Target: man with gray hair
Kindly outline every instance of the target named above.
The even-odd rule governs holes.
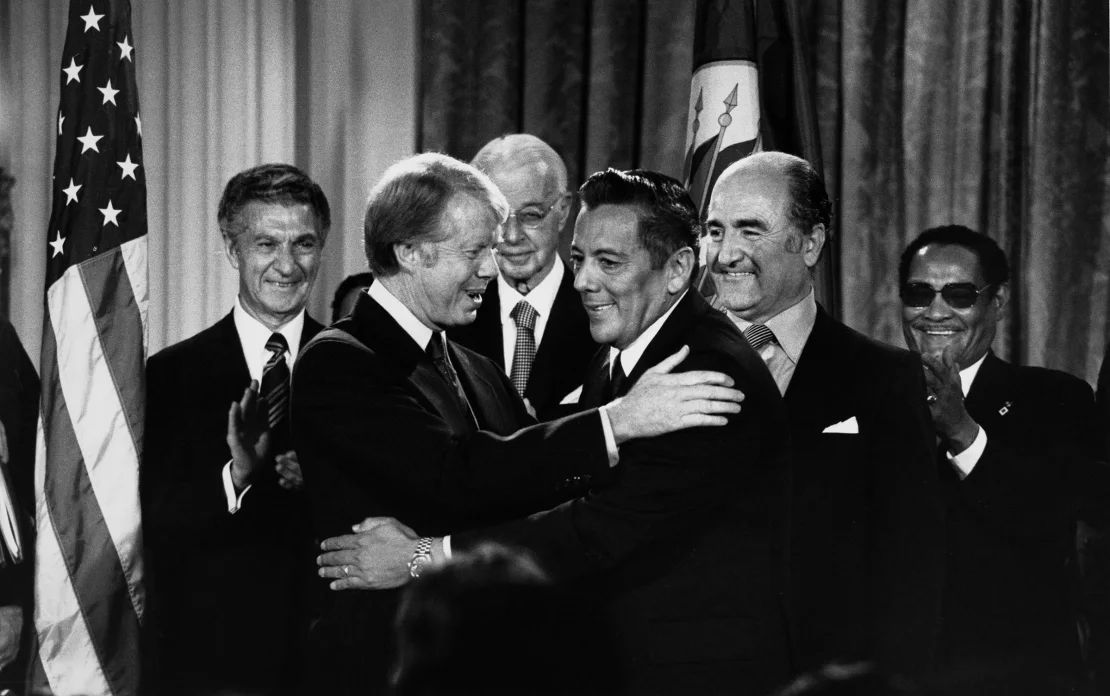
[[[610,476],[624,442],[696,425],[724,425],[741,398],[726,375],[702,371],[664,375],[688,353],[683,349],[648,372],[624,398],[551,423],[535,424],[508,377],[487,359],[446,339],[443,330],[475,321],[488,282],[498,273],[493,251],[509,206],[499,189],[479,170],[442,154],[424,153],[393,165],[370,193],[364,224],[366,253],[375,280],[349,316],[323,332],[304,349],[293,380],[294,440],[302,459],[318,536],[340,535],[368,516],[392,516],[430,536],[539,510],[584,492],[594,480]],[[397,601],[396,590],[378,593],[336,593],[315,629],[313,664],[319,693],[382,693],[392,649],[391,628]],[[416,575],[429,559],[430,540],[414,546],[410,572]]]
[[[225,187],[217,217],[228,261],[238,271],[239,289],[234,309],[212,327],[151,357],[147,366],[147,414],[140,488],[148,566],[149,608],[147,626],[152,635],[157,669],[150,693],[204,694],[241,691],[259,694],[294,693],[307,627],[311,567],[304,565],[311,539],[298,458],[289,438],[288,398],[290,370],[301,347],[323,327],[304,312],[330,225],[330,208],[322,189],[301,170],[287,164],[264,164],[236,174]]]
[[[558,251],[560,235],[572,206],[573,196],[567,189],[567,174],[564,162],[550,145],[530,134],[511,134],[491,140],[475,156],[470,163],[488,176],[505,196],[511,208],[501,230],[496,256],[500,273],[488,286],[474,323],[450,330],[451,339],[485,356],[503,368],[518,391],[542,419],[557,415],[560,400],[583,383],[588,363],[598,347],[591,337],[586,313]]]

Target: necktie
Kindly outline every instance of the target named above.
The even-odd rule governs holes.
[[[614,358],[610,375],[609,387],[607,393],[608,401],[611,401],[620,395],[624,387],[627,377],[624,371],[619,351]]]
[[[470,418],[473,422],[477,423],[475,416],[453,366],[445,349],[445,338],[442,332],[435,331],[428,345],[426,352],[433,362],[437,370],[446,383],[451,386],[457,398],[460,407]]]
[[[525,300],[521,300],[511,309],[510,316],[517,326],[515,346],[511,368],[510,379],[519,394],[523,397],[527,386],[536,351],[534,331],[537,315],[537,311]]]
[[[764,325],[760,324],[753,324],[743,331],[744,337],[757,353],[766,345],[776,340],[772,331]]]
[[[289,439],[289,390],[290,372],[285,357],[288,347],[285,337],[279,333],[273,333],[264,347],[272,354],[264,366],[260,386],[260,395],[265,397],[268,408],[268,422],[271,435],[272,450],[275,454],[287,451]]]

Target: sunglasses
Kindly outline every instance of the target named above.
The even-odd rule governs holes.
[[[938,293],[949,306],[954,309],[967,309],[973,306],[981,295],[990,289],[993,285],[988,285],[978,288],[972,283],[955,283],[947,284],[939,291],[926,283],[917,282],[905,283],[900,290],[900,298],[905,306],[918,308],[930,306]]]

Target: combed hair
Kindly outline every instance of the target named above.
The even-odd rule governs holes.
[[[624,171],[611,168],[591,175],[578,190],[582,203],[588,210],[604,205],[624,205],[637,207],[641,210],[638,231],[640,243],[648,250],[654,270],[662,267],[673,253],[684,247],[690,247],[696,255],[702,228],[697,209],[685,188],[675,179],[653,171],[638,169]]]
[[[962,225],[947,225],[927,229],[910,242],[900,258],[899,269],[899,285],[906,284],[914,255],[924,247],[931,244],[964,246],[975,254],[986,283],[996,290],[998,285],[1009,281],[1009,268],[1006,255],[994,239]]]
[[[245,228],[241,215],[243,210],[250,202],[257,202],[291,206],[302,204],[308,205],[316,219],[321,241],[325,240],[331,225],[330,207],[327,198],[321,188],[301,170],[294,166],[282,163],[268,163],[251,168],[234,175],[225,187],[218,206],[217,220],[222,234],[229,239],[236,240]]]
[[[783,153],[774,153],[783,159],[783,173],[786,177],[791,198],[789,213],[792,220],[805,234],[809,234],[813,227],[819,224],[825,227],[826,235],[831,234],[831,221],[832,205],[827,193],[822,177],[806,159]]]
[[[439,153],[423,153],[398,162],[389,167],[369,194],[364,221],[364,245],[370,269],[376,277],[395,275],[399,267],[394,248],[396,244],[439,240],[443,238],[441,222],[448,203],[456,195],[467,195],[489,206],[501,223],[506,219],[509,207],[505,198],[488,177],[473,166]]]

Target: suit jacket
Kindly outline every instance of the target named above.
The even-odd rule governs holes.
[[[807,671],[833,659],[876,659],[896,671],[914,671],[931,667],[938,629],[943,567],[943,526],[932,423],[924,399],[923,369],[917,355],[871,340],[836,321],[820,308],[785,395],[794,457],[794,493],[792,599],[798,667]],[[859,433],[824,433],[826,427],[854,419]]]
[[[789,476],[785,415],[778,391],[761,361],[732,324],[691,291],[677,305],[624,383],[628,388],[651,366],[687,343],[692,351],[679,370],[710,369],[729,373],[746,396],[742,412],[723,427],[697,428],[622,444],[616,477],[582,497],[549,511],[497,527],[453,535],[453,549],[467,549],[487,539],[530,549],[556,578],[569,581],[590,574],[587,586],[602,593],[616,632],[617,664],[628,693],[764,693],[788,676],[788,640],[782,594],[785,587]],[[582,398],[587,405],[601,402],[608,379],[607,351],[604,347],[594,359]]]
[[[940,468],[947,505],[948,576],[945,588],[942,642],[946,662],[1013,667],[1032,674],[1075,675],[1079,661],[1074,594],[1076,519],[1081,518],[1103,525],[1110,514],[1110,487],[1105,467],[1094,460],[1098,440],[1093,427],[1093,395],[1088,383],[1059,371],[1011,365],[988,353],[964,402],[971,417],[987,432],[987,447],[971,472],[962,482],[946,460]],[[1030,693],[1056,693],[1046,689],[1033,689]]]
[[[140,487],[149,575],[149,626],[161,681],[156,692],[208,693],[233,687],[260,693],[286,693],[296,688],[295,675],[303,648],[309,588],[315,586],[305,494],[280,489],[273,471],[265,471],[247,492],[237,513],[229,515],[221,474],[231,457],[226,438],[229,405],[240,398],[251,380],[231,313],[210,328],[151,357],[147,366],[147,415]],[[301,345],[323,328],[306,316]]]
[[[560,400],[583,383],[587,368],[598,347],[591,337],[588,320],[579,295],[573,288],[573,275],[568,269],[562,277],[541,342],[538,346],[528,384],[524,395],[534,407],[541,421],[565,414],[566,410],[558,408]],[[478,311],[477,319],[472,324],[455,328],[448,332],[452,340],[487,357],[505,370],[498,282],[491,282],[483,296],[483,302]]]
[[[429,357],[374,299],[361,295],[351,316],[337,323],[306,346],[294,371],[292,397],[293,433],[310,497],[315,525],[321,538],[342,534],[367,516],[394,516],[424,535],[436,535],[548,506],[569,496],[586,480],[609,469],[600,418],[595,411],[536,426],[505,374],[485,358],[449,341],[447,349],[481,430],[460,406],[451,387],[440,376]],[[322,684],[329,693],[370,693],[384,689],[392,642],[392,619],[397,599],[395,591],[332,593],[330,605],[314,634],[317,687]]]

